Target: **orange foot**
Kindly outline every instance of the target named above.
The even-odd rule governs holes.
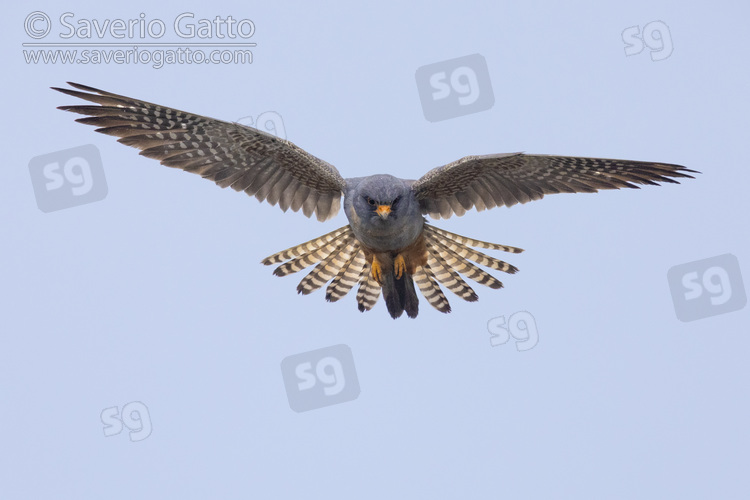
[[[374,254],[371,266],[371,274],[373,278],[377,283],[381,284],[382,275],[382,271],[381,266],[375,255]]]
[[[406,271],[406,265],[404,257],[399,253],[394,260],[394,266],[396,279],[400,279]]]

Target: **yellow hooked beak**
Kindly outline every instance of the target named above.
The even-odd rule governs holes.
[[[383,219],[386,219],[391,212],[391,206],[389,205],[378,205],[376,209],[377,214]]]

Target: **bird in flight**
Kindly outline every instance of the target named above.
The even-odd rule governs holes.
[[[333,302],[342,298],[356,285],[356,298],[360,312],[372,309],[382,292],[389,315],[417,317],[419,303],[415,283],[429,304],[445,314],[452,309],[439,284],[468,302],[479,298],[463,277],[497,290],[504,285],[480,266],[507,273],[516,273],[518,268],[475,248],[520,253],[523,249],[473,239],[442,230],[427,222],[424,215],[437,219],[463,215],[470,209],[482,210],[537,200],[554,193],[592,193],[602,189],[637,188],[637,184],[656,185],[660,182],[678,183],[675,178],[691,178],[696,172],[679,165],[625,160],[524,154],[520,153],[468,156],[430,171],[418,180],[405,180],[387,174],[344,179],[335,167],[287,141],[245,125],[206,117],[68,82],[73,89],[52,87],[59,92],[96,104],[62,106],[58,108],[87,116],[76,121],[98,127],[95,131],[118,137],[118,142],[140,149],[140,154],[160,161],[162,165],[182,169],[272,204],[325,222],[339,212],[342,197],[348,224],[327,234],[269,256],[261,262],[266,265],[280,264],[273,273],[281,277],[317,265],[300,282],[296,291],[306,295],[326,285],[326,300]]]

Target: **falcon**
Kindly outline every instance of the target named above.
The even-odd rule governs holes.
[[[70,88],[52,88],[95,105],[70,105],[57,108],[87,116],[75,121],[98,127],[95,131],[118,137],[118,142],[140,149],[143,156],[159,160],[162,165],[182,169],[272,204],[325,222],[339,213],[342,198],[348,224],[327,234],[269,256],[261,262],[266,265],[279,264],[272,274],[285,276],[316,265],[298,284],[297,292],[306,295],[327,285],[325,299],[335,303],[357,285],[356,298],[360,312],[372,309],[382,293],[389,314],[396,319],[405,312],[411,318],[418,316],[419,304],[415,283],[430,305],[446,314],[452,309],[440,285],[470,303],[479,299],[465,278],[496,290],[504,284],[480,266],[511,274],[518,272],[516,267],[476,249],[521,253],[523,249],[473,239],[440,229],[427,222],[425,215],[437,219],[463,215],[470,209],[482,210],[537,200],[554,193],[593,193],[604,189],[638,188],[638,184],[678,183],[677,178],[691,178],[696,171],[674,164],[611,159],[521,154],[517,153],[468,156],[430,171],[418,180],[406,180],[389,175],[343,178],[335,167],[287,141],[245,125],[210,118],[69,82]]]

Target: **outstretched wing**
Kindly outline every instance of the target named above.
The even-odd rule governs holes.
[[[337,215],[345,182],[335,167],[315,157],[288,141],[240,124],[222,121],[107,92],[83,85],[68,82],[75,90],[52,87],[57,91],[98,104],[98,106],[88,105],[60,106],[60,109],[89,116],[75,121],[99,127],[95,131],[119,137],[118,142],[140,149],[143,156],[159,160],[163,165],[182,169],[212,180],[222,187],[231,187],[286,210],[290,208],[296,212],[301,208],[308,218],[314,213],[321,222]]]
[[[460,216],[473,207],[480,211],[498,206],[508,206],[540,199],[547,194],[585,192],[596,192],[601,189],[638,188],[637,184],[656,185],[660,182],[678,183],[672,178],[689,177],[688,172],[696,172],[679,165],[610,159],[537,155],[527,155],[519,153],[478,156],[469,156],[430,171],[412,185],[423,212],[434,218],[449,218],[453,213]]]

